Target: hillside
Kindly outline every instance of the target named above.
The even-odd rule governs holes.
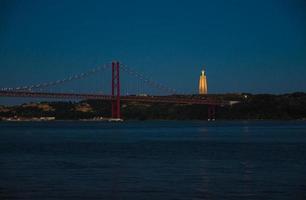
[[[217,108],[217,119],[224,119],[228,120],[239,119],[280,119],[284,120],[301,119],[306,119],[306,93],[294,93],[281,95],[261,94],[257,95],[247,94],[235,94],[213,95],[209,95],[210,98],[225,100],[231,100],[233,104],[229,106]],[[77,102],[49,102],[31,103],[14,106],[0,106],[0,118],[19,117],[27,118],[40,117],[54,117],[59,120],[67,120],[90,119],[97,117],[110,117],[110,102],[94,100],[88,100]],[[207,120],[207,107],[202,105],[185,105],[177,104],[155,103],[122,102],[121,107],[122,116],[126,120],[148,120],[152,119],[173,120]]]

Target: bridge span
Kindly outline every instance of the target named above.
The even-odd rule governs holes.
[[[192,105],[207,105],[208,109],[208,119],[215,119],[215,107],[229,105],[229,102],[212,99],[206,96],[179,95],[175,89],[167,87],[164,85],[157,82],[153,81],[140,73],[125,66],[116,61],[111,63],[111,94],[108,95],[104,94],[76,93],[40,92],[33,90],[36,89],[45,88],[63,84],[70,81],[82,79],[109,67],[109,65],[104,65],[102,68],[100,67],[81,74],[70,77],[66,79],[59,80],[52,82],[28,86],[13,88],[2,88],[0,91],[0,97],[34,98],[60,99],[81,100],[87,100],[92,99],[110,101],[112,108],[112,118],[121,118],[120,107],[121,109],[120,102],[125,101],[159,103],[189,104]],[[170,93],[169,95],[160,96],[150,95],[146,96],[128,95],[121,95],[120,69],[135,77],[138,81],[140,80],[144,83],[150,86]]]
[[[117,96],[97,94],[87,94],[65,93],[53,93],[41,92],[21,91],[0,91],[0,97],[8,97],[31,98],[36,98],[59,99],[67,99],[84,100],[88,100],[92,99],[99,100],[113,101],[117,99]],[[190,98],[175,96],[135,96],[131,95],[129,96],[120,96],[120,101],[146,102],[155,103],[166,103],[187,104],[206,105],[213,106],[224,106],[229,104],[225,101],[219,101],[202,98]]]

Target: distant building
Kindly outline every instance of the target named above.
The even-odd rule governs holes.
[[[199,81],[199,93],[200,95],[204,95],[207,94],[207,80],[205,70],[202,70]]]

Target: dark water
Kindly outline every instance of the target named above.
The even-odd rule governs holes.
[[[91,122],[54,122],[50,123],[0,123],[0,199],[74,199],[126,199],[130,200],[139,199],[277,199],[306,199],[306,122],[300,122],[143,122],[111,123]]]

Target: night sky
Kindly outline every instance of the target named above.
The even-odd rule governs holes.
[[[201,69],[206,65],[209,93],[249,92],[254,93],[285,93],[306,90],[306,0],[213,0],[209,1],[199,0],[178,1],[170,0],[108,1],[98,0],[70,1],[50,0],[24,1],[0,0],[0,88],[32,84],[64,78],[72,74],[83,72],[110,61],[116,59],[162,83],[189,93],[196,92]],[[79,86],[85,88],[89,86],[84,84]]]

